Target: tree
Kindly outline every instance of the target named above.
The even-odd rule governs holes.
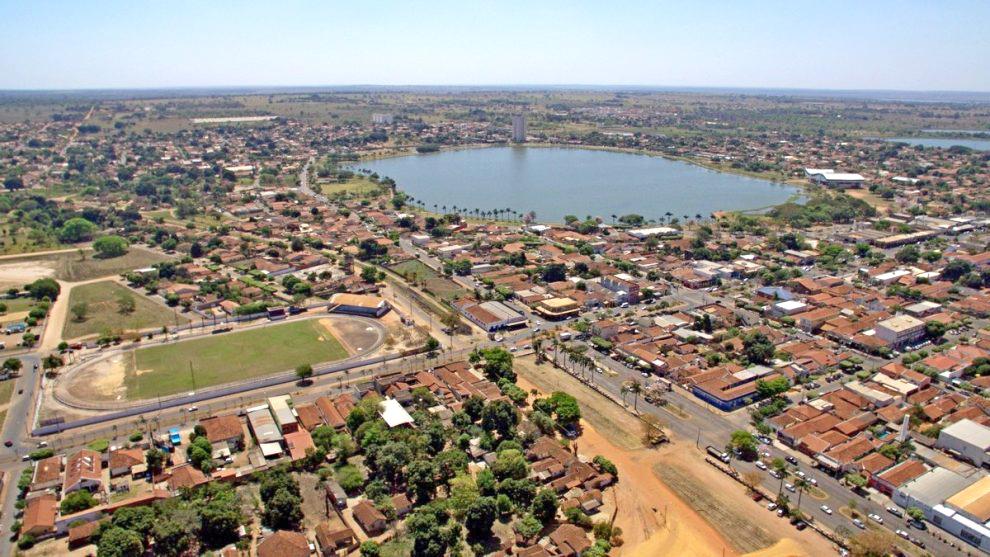
[[[379,278],[379,273],[374,267],[368,266],[362,269],[361,273],[361,277],[365,282],[373,284],[377,282]]]
[[[614,477],[617,477],[618,473],[617,468],[614,463],[602,455],[598,455],[593,458],[593,463],[603,472],[610,474]]]
[[[517,479],[523,479],[527,477],[529,472],[529,465],[527,460],[521,451],[517,449],[508,449],[500,451],[492,467],[492,473],[496,479],[503,480],[508,478]]]
[[[101,533],[97,550],[97,557],[140,557],[144,551],[144,547],[140,536],[135,532],[118,527],[110,527]]]
[[[23,189],[24,185],[23,180],[20,176],[7,176],[4,181],[4,186],[7,190],[11,191],[19,189]]]
[[[67,220],[59,230],[59,238],[62,242],[69,243],[76,243],[90,240],[96,232],[97,228],[96,224],[84,218],[78,217]]]
[[[201,244],[197,241],[191,245],[190,250],[190,256],[194,258],[198,258],[202,257],[204,252]]]
[[[114,235],[110,235],[101,237],[95,240],[93,244],[94,249],[100,257],[108,258],[121,256],[127,253],[128,243],[126,239],[120,236]]]
[[[19,372],[23,365],[22,361],[18,358],[12,358],[8,358],[4,361],[2,366],[3,370],[11,373],[15,373]]]
[[[553,520],[556,515],[558,505],[558,501],[556,493],[549,489],[541,489],[535,496],[531,505],[531,509],[532,515],[544,525],[548,524]]]
[[[756,365],[765,365],[771,361],[775,352],[775,348],[772,342],[761,332],[753,332],[745,337],[743,341],[744,345],[743,353],[751,364]]]
[[[920,252],[916,246],[910,245],[904,247],[895,254],[895,259],[901,263],[913,263],[917,262],[920,256]]]
[[[129,314],[134,312],[136,308],[135,298],[128,291],[120,295],[117,300],[119,312],[125,314]]]
[[[81,301],[76,303],[71,306],[70,311],[72,313],[74,321],[80,322],[84,321],[88,313],[89,308],[87,302]]]
[[[512,353],[501,347],[494,347],[479,350],[474,353],[476,358],[484,361],[483,369],[490,380],[496,383],[501,379],[505,378],[514,383],[517,378],[512,366]]]
[[[151,532],[155,542],[155,551],[157,555],[163,555],[166,557],[177,557],[185,552],[189,547],[191,542],[192,536],[184,524],[169,518],[159,518],[154,524]],[[116,512],[114,516],[116,519]]]
[[[162,451],[154,447],[148,449],[145,454],[146,462],[149,469],[153,472],[161,471],[166,461],[167,455]]]
[[[757,450],[758,442],[754,435],[747,431],[742,429],[732,432],[728,449],[738,451],[743,459],[747,460],[751,460],[755,457]]]
[[[137,506],[135,507],[126,507],[118,510],[123,512],[115,512],[112,516],[111,525],[139,533],[142,537],[146,537],[151,533],[156,521],[155,510],[149,506]]]
[[[934,340],[941,339],[946,333],[948,328],[946,324],[936,321],[929,321],[925,323],[926,336]]]
[[[302,382],[307,380],[314,375],[314,370],[310,364],[303,364],[296,367],[295,371],[297,378]]]
[[[265,507],[262,517],[262,523],[272,529],[286,529],[293,530],[297,529],[303,517],[300,495],[280,486],[272,496],[265,501]]]
[[[503,437],[511,437],[516,426],[519,420],[518,412],[511,402],[504,400],[496,400],[485,406],[482,412],[482,427],[488,431],[496,431]]]
[[[376,542],[372,540],[367,540],[361,544],[360,549],[360,553],[361,557],[380,557],[381,554],[380,545]]]
[[[544,525],[532,514],[527,514],[515,523],[515,530],[524,538],[528,540],[533,538],[540,533]]]
[[[60,292],[60,286],[57,281],[51,278],[42,278],[28,284],[25,288],[33,298],[40,300],[47,298],[54,303]]]
[[[478,539],[486,537],[491,534],[491,528],[498,515],[496,499],[489,497],[481,497],[469,506],[465,514],[464,524],[470,536]]]
[[[963,276],[969,274],[973,269],[972,264],[962,259],[952,259],[943,269],[941,273],[941,277],[954,282]]]
[[[924,521],[925,517],[924,512],[920,508],[912,506],[906,509],[906,514],[914,520],[918,522]]]
[[[417,459],[410,462],[407,468],[407,479],[410,486],[415,493],[417,501],[422,503],[430,501],[434,496],[436,489],[436,467],[434,461],[422,459]]]
[[[74,491],[63,498],[60,504],[60,510],[63,515],[72,514],[95,506],[98,502],[89,491],[85,489]]]

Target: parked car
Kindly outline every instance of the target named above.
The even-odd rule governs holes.
[[[795,486],[789,483],[785,483],[784,488],[788,491],[794,493],[796,490]]]
[[[773,502],[771,502],[767,505],[767,509],[771,511],[775,510],[777,508],[777,504]]]
[[[883,518],[876,514],[872,513],[868,514],[868,516],[870,519],[878,523],[879,524],[883,524]]]
[[[761,461],[757,460],[755,464],[756,467],[761,470],[767,470],[767,466]]]
[[[788,455],[785,458],[785,460],[793,465],[797,465],[798,461],[794,456]]]
[[[860,519],[856,518],[852,520],[852,521],[855,526],[861,529],[865,529],[865,525]]]
[[[904,539],[908,539],[911,537],[910,536],[907,531],[902,530],[897,528],[896,533],[896,534]]]
[[[903,518],[903,514],[900,510],[895,507],[891,506],[886,507],[887,512],[899,518]]]
[[[833,511],[826,505],[821,505],[820,508],[822,511],[829,515],[833,515]]]

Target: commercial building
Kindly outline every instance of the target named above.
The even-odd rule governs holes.
[[[337,293],[332,296],[330,300],[329,311],[336,313],[341,313],[365,316],[370,317],[380,317],[389,311],[391,307],[387,301],[381,297],[346,293]]]
[[[934,506],[932,515],[929,519],[932,523],[949,532],[966,542],[985,551],[990,550],[990,529],[988,525],[990,521],[990,475],[984,477],[948,498],[943,504]]]
[[[925,323],[919,319],[908,315],[898,315],[877,323],[874,329],[876,337],[882,340],[892,348],[900,348],[911,344],[921,340],[925,335]]]
[[[463,316],[477,325],[487,332],[491,332],[525,324],[526,317],[505,304],[497,301],[490,301],[479,303],[466,299],[458,301],[454,304]]]
[[[640,300],[640,286],[635,282],[633,276],[623,273],[613,275],[608,275],[601,278],[600,285],[604,288],[612,292],[616,293],[618,302],[623,303],[638,303]]]
[[[940,432],[936,443],[936,447],[950,452],[978,466],[982,466],[990,461],[988,454],[990,450],[990,428],[968,419],[962,419],[944,428]]]
[[[732,373],[716,370],[709,372],[710,376],[704,377],[702,381],[692,386],[692,392],[695,396],[724,411],[731,411],[746,405],[753,401],[757,394],[757,381],[762,380],[770,380],[781,376],[771,368],[759,365]]]
[[[552,298],[541,300],[535,305],[535,311],[548,319],[562,319],[577,314],[580,308],[577,302],[571,298],[563,297],[561,298]]]
[[[829,169],[806,169],[806,175],[808,175],[810,182],[830,188],[840,189],[855,188],[862,188],[866,180],[862,175],[854,173],[839,173]],[[809,174],[809,170],[814,170],[814,173]]]
[[[512,127],[511,140],[516,143],[523,143],[526,141],[527,129],[527,125],[525,117],[521,115],[514,115],[512,118]]]
[[[942,503],[974,482],[975,481],[944,468],[937,467],[911,481],[904,484],[895,490],[892,498],[895,503],[903,508],[918,507],[929,521],[934,514],[934,508]]]
[[[281,433],[286,434],[298,430],[298,423],[291,407],[289,403],[290,399],[290,395],[282,395],[280,396],[270,397],[268,400],[269,407],[276,423]]]

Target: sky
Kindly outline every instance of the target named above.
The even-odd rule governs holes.
[[[707,1],[623,0],[442,0],[438,1],[382,0],[340,2],[335,0],[224,1],[0,0],[0,89],[84,89],[242,86],[399,85],[613,85],[953,91],[990,91],[990,0],[711,0]]]

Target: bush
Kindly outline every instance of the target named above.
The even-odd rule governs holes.
[[[96,506],[98,502],[88,490],[77,490],[65,496],[62,500],[60,506],[61,513],[64,515],[71,514]]]
[[[127,253],[128,243],[126,239],[120,236],[112,235],[98,238],[93,244],[93,248],[99,256],[107,258],[121,256]]]
[[[54,454],[54,450],[51,448],[43,448],[32,452],[29,456],[33,460],[39,460],[52,457]]]

